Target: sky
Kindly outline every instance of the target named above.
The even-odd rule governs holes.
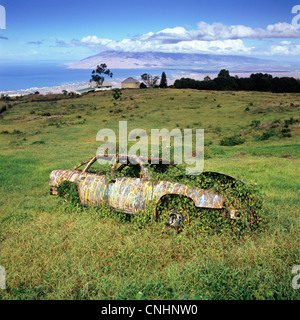
[[[146,51],[223,54],[239,55],[287,61],[298,61],[300,56],[300,0],[293,1],[287,0],[229,0],[225,1],[207,0],[96,0],[0,0],[0,5],[5,8],[6,28],[0,30],[0,61],[54,60],[71,61],[82,59],[104,51],[111,50],[142,52]],[[292,14],[292,8],[298,6]]]

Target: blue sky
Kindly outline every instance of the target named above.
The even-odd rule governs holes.
[[[292,14],[292,8],[300,2],[287,0],[251,0],[234,0],[224,1],[208,0],[204,1],[200,0],[137,0],[91,0],[87,1],[73,0],[0,0],[0,4],[6,8],[6,29],[0,30],[0,55],[2,60],[63,60],[70,61],[84,58],[106,50],[176,52],[234,54],[293,61],[297,61],[300,56],[300,28],[293,26],[291,21],[296,14]]]

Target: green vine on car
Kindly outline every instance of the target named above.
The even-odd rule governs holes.
[[[69,203],[73,206],[79,207],[83,205],[81,204],[78,192],[77,184],[76,183],[65,180],[58,186],[58,188],[57,192],[59,196],[65,199],[65,201]]]
[[[218,194],[225,198],[225,208],[220,210],[205,209],[199,208],[194,209],[191,205],[186,203],[186,197],[176,197],[176,207],[183,207],[189,212],[190,218],[190,226],[187,227],[189,233],[196,233],[202,231],[217,233],[222,233],[226,232],[236,239],[258,230],[262,230],[265,225],[266,219],[264,204],[264,196],[260,191],[257,186],[237,180],[225,175],[219,175],[212,173],[205,172],[201,175],[187,176],[179,172],[184,172],[182,168],[178,168],[171,166],[165,166],[164,170],[162,166],[146,165],[153,180],[166,180],[172,182],[179,182],[191,188],[204,189]]]
[[[264,204],[264,197],[256,185],[246,184],[239,180],[223,175],[216,175],[205,172],[201,175],[189,176],[182,174],[182,168],[178,168],[170,165],[158,166],[149,164],[144,166],[149,170],[152,182],[163,180],[173,182],[178,182],[186,185],[191,188],[204,189],[218,194],[225,198],[225,204],[224,209],[212,209],[196,208],[193,202],[187,197],[176,195],[169,195],[165,197],[157,204],[153,203],[149,204],[145,210],[130,217],[131,224],[136,227],[141,229],[146,227],[155,220],[162,226],[166,226],[169,222],[169,227],[174,224],[176,232],[180,231],[190,235],[195,235],[204,232],[209,233],[230,235],[233,238],[240,238],[246,235],[249,235],[258,230],[262,230],[266,223],[266,218]],[[58,188],[58,195],[64,198],[67,205],[70,209],[82,210],[83,206],[80,201],[78,193],[77,184],[69,181],[63,181]],[[97,211],[104,217],[113,217],[120,216],[120,222],[127,221],[128,215],[117,213],[112,209],[100,209],[108,206],[101,206]],[[128,175],[136,174],[136,168],[128,168]],[[175,209],[178,221],[174,220],[174,211]],[[111,178],[111,172],[107,172],[108,180]],[[117,170],[114,179],[120,174]],[[170,222],[173,216],[173,223]],[[160,214],[156,215],[159,210]]]

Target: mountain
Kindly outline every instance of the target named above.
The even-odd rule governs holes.
[[[260,59],[242,56],[228,55],[197,54],[175,53],[151,52],[132,52],[110,51],[106,51],[79,61],[73,62],[67,64],[68,68],[75,69],[93,69],[98,65],[105,63],[111,69],[149,69],[153,68],[158,69],[184,69],[215,72],[224,68],[236,72],[276,72],[291,71],[292,67],[288,64],[276,62],[276,61]]]

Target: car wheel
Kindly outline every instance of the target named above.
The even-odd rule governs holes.
[[[168,219],[165,225],[166,227],[174,229],[176,232],[180,232],[183,228],[185,225],[189,224],[189,217],[190,219],[188,212],[187,213],[184,209],[173,207],[172,207],[167,210],[167,215],[168,213],[167,219]]]
[[[164,222],[164,229],[169,228],[174,230],[178,233],[182,231],[182,229],[190,223],[190,217],[195,207],[193,202],[185,197],[175,196],[177,197],[168,197],[161,200],[157,207],[155,216],[156,220]]]

